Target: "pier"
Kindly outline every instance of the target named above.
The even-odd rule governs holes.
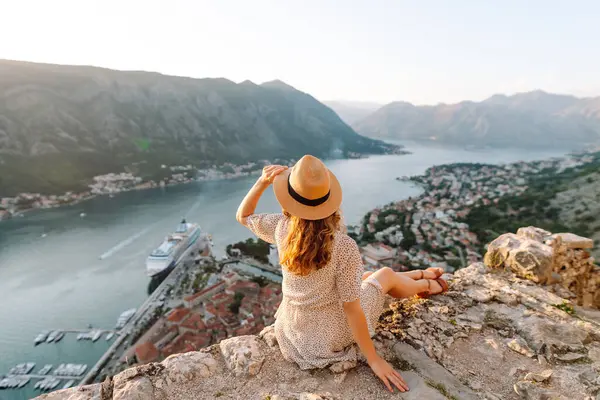
[[[79,380],[81,376],[75,376],[57,375],[47,374],[49,375],[31,374],[9,374],[5,377],[10,378],[19,378],[40,379],[53,378],[57,379],[68,380]]]
[[[80,329],[72,328],[68,328],[66,329],[63,328],[59,329],[53,329],[49,331],[54,331],[66,333],[86,333],[95,332],[99,331],[103,333],[118,333],[118,330],[114,329],[110,329],[90,328]]]

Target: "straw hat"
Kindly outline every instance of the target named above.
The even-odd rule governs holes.
[[[336,177],[325,165],[321,160],[310,155],[305,155],[292,167],[280,173],[274,178],[273,186],[276,198],[284,210],[295,216],[308,220],[314,220],[323,219],[335,213],[340,207],[342,200],[342,192],[341,187]]]

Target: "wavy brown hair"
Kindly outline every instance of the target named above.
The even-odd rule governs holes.
[[[331,259],[333,248],[333,244],[335,233],[340,230],[341,221],[341,217],[338,211],[326,218],[318,220],[307,220],[291,215],[284,211],[284,215],[288,216],[287,235],[282,247],[282,253],[280,257],[280,263],[291,273],[302,276],[307,275],[314,270],[320,269],[326,266]]]

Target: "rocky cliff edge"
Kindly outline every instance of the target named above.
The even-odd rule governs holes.
[[[586,292],[597,279],[598,269],[580,248],[589,247],[590,241],[566,235],[554,242],[544,243],[552,235],[536,228],[526,228],[490,243],[485,264],[477,263],[448,276],[451,285],[448,293],[425,300],[415,299],[392,301],[382,316],[375,343],[381,353],[401,371],[412,390],[403,394],[387,392],[365,364],[339,364],[325,370],[302,371],[282,358],[271,327],[267,327],[260,335],[233,337],[201,351],[174,355],[161,362],[133,367],[101,383],[59,391],[40,396],[39,400],[175,399],[180,400],[204,399],[311,400],[328,399],[489,399],[600,399],[600,311],[591,307],[581,307],[578,303],[595,303],[594,295]],[[569,255],[585,262],[577,264],[587,272],[587,278],[569,272],[575,266]]]

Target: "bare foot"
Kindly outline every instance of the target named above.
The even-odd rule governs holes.
[[[428,291],[420,293],[417,295],[422,298],[426,298],[430,296],[442,293],[448,290],[448,283],[443,279],[440,278],[436,279],[427,279],[428,287]]]
[[[429,281],[429,294],[432,295],[438,294],[443,292],[445,290],[444,289],[440,283],[437,281],[432,279],[430,280]]]
[[[423,271],[423,279],[436,279],[440,277],[444,272],[443,268],[431,267],[424,270]]]

